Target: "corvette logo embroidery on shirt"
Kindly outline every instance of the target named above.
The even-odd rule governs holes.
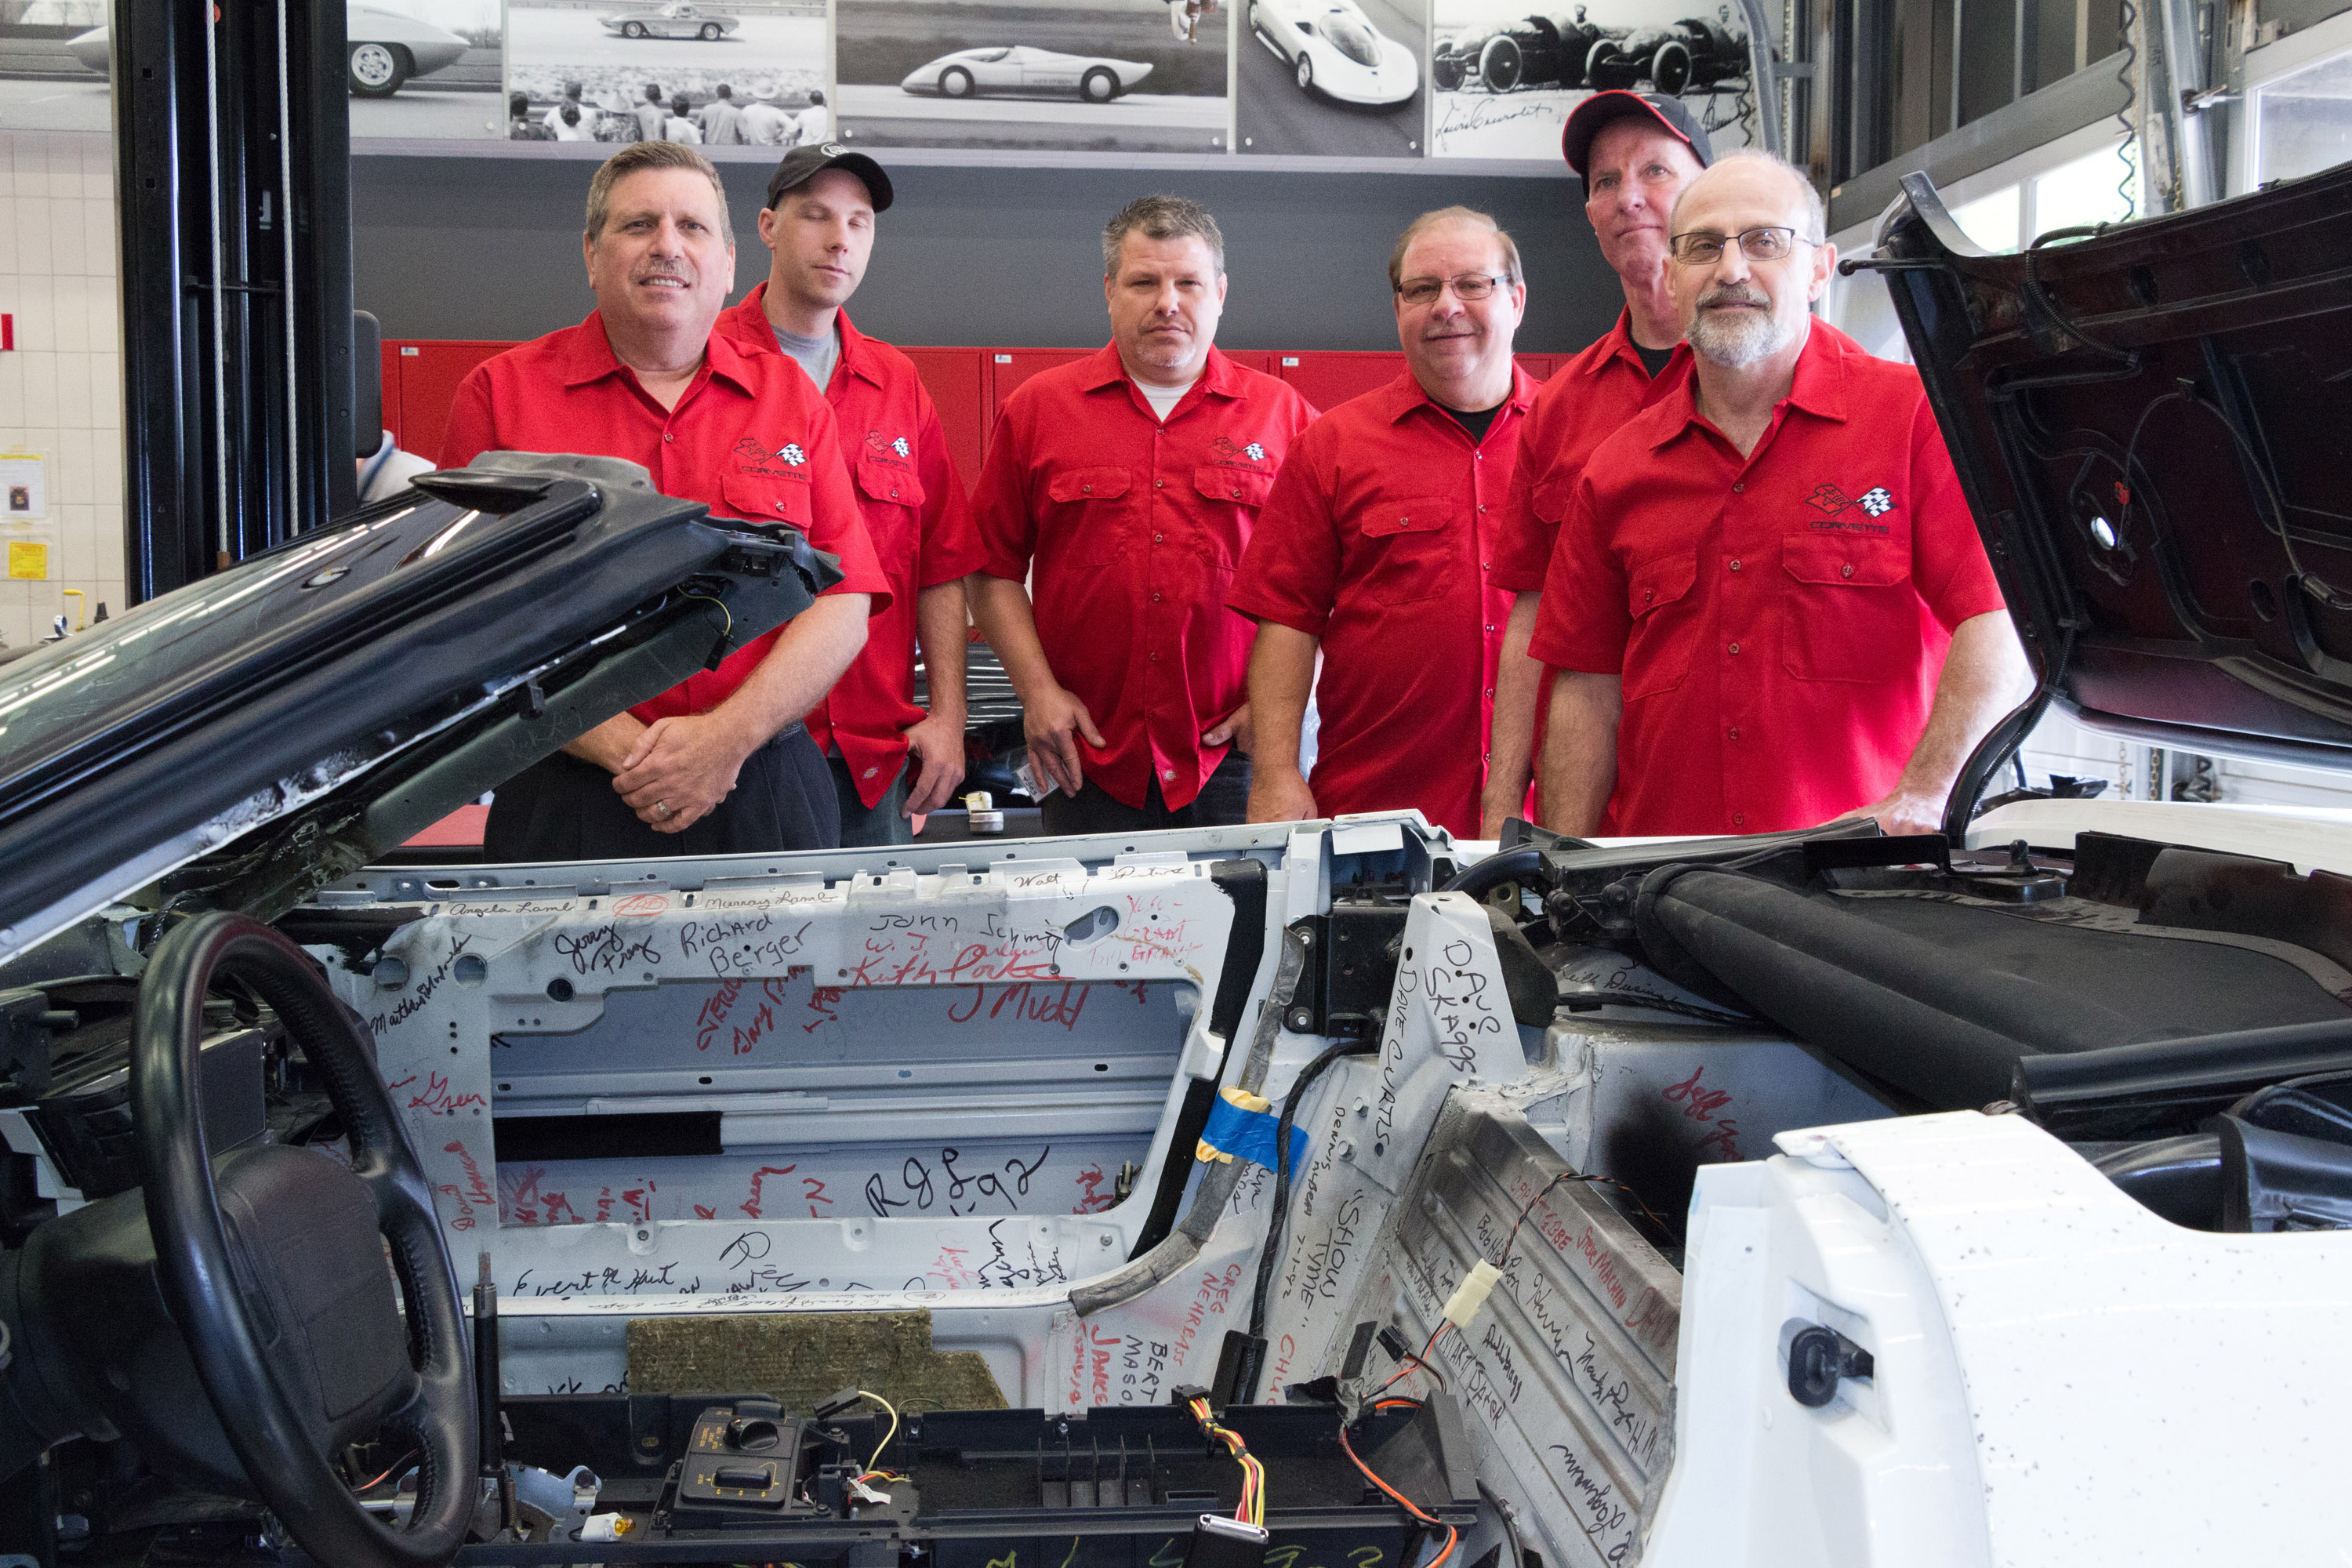
[[[1823,482],[1807,499],[1809,503],[1832,517],[1856,507],[1873,518],[1881,517],[1895,507],[1894,499],[1885,486],[1874,487],[1858,497],[1849,497],[1836,485]]]
[[[1217,457],[1234,466],[1251,467],[1265,464],[1267,455],[1262,444],[1253,441],[1244,445],[1236,445],[1228,437],[1219,436],[1210,443],[1210,450]]]
[[[865,439],[865,444],[868,449],[878,457],[893,455],[901,459],[910,458],[911,445],[906,437],[887,437],[880,430],[869,430]]]

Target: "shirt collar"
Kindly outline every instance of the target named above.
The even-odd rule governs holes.
[[[1202,373],[1194,386],[1205,395],[1235,398],[1244,395],[1240,367],[1213,344],[1210,348]],[[1083,363],[1085,366],[1079,390],[1091,392],[1127,382],[1129,378],[1114,340]]]
[[[1845,420],[1846,349],[1838,336],[1824,331],[1818,320],[1809,322],[1807,340],[1794,369],[1790,389],[1780,402],[1818,417],[1842,423]],[[1700,419],[1695,407],[1698,377],[1693,365],[1672,390],[1662,394],[1649,407],[1662,410],[1659,433],[1651,443],[1653,450],[1666,446]],[[1678,356],[1691,357],[1686,344],[1677,349]],[[1659,380],[1675,374],[1671,365]]]
[[[582,386],[617,374],[625,368],[614,354],[599,310],[592,310],[574,332],[562,363],[563,384],[568,388]],[[705,345],[705,364],[712,377],[726,380],[748,395],[755,394],[753,374],[743,355],[716,322]]]
[[[1386,386],[1370,395],[1382,399],[1378,410],[1389,423],[1399,422],[1417,408],[1425,405],[1450,418],[1444,409],[1433,401],[1409,370]],[[1502,405],[1524,414],[1529,407],[1540,384],[1515,362],[1510,390]]]

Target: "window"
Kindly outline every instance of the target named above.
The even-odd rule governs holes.
[[[2021,244],[2023,186],[2012,185],[1951,209],[1951,216],[1969,238],[1990,252],[2015,252]]]
[[[2318,61],[2259,88],[2254,102],[2256,183],[2263,184],[2313,174],[2352,160],[2352,50]]]
[[[2067,163],[2031,181],[2032,205],[2026,226],[2036,236],[2060,228],[2123,221],[2135,208],[2125,194],[2134,189],[2137,174],[2118,142]]]

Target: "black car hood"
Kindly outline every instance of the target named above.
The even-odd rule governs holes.
[[[2352,505],[2345,486],[2352,439],[2352,167],[2208,207],[2015,256],[1985,256],[1958,231],[1924,176],[1912,175],[1874,266],[1883,270],[2013,616],[2057,703],[2084,721],[2151,742],[2338,768],[2352,766]]]
[[[128,615],[0,667],[0,961],[159,878],[167,896],[189,907],[238,907],[268,918],[634,702],[644,700],[793,616],[838,578],[837,563],[792,530],[712,521],[703,506],[655,494],[642,468],[611,459],[488,454],[469,468],[423,477],[412,491],[141,606]]]

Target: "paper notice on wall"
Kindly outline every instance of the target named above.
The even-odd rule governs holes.
[[[9,540],[6,545],[7,575],[10,579],[46,580],[48,575],[48,544],[40,541]]]
[[[0,521],[14,522],[47,519],[46,457],[41,454],[9,452],[0,454]]]

